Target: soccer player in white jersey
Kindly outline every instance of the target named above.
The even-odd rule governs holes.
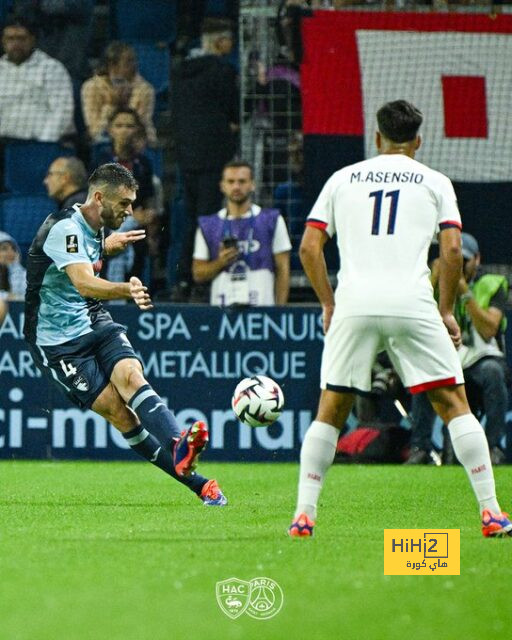
[[[312,536],[317,514],[317,504],[327,471],[333,462],[339,433],[351,409],[355,393],[371,391],[371,368],[378,352],[386,350],[403,383],[413,393],[426,391],[434,409],[448,427],[456,456],[465,469],[479,504],[484,537],[512,535],[512,523],[498,505],[488,446],[483,429],[470,410],[466,397],[463,376],[456,350],[461,341],[460,330],[452,313],[462,265],[460,216],[452,184],[447,177],[413,159],[422,141],[417,132],[422,122],[422,113],[410,103],[400,100],[384,104],[377,114],[378,130],[376,135],[377,157],[344,168],[330,176],[308,218],[300,249],[302,264],[322,306],[325,337],[321,369],[321,393],[317,414],[306,434],[301,449],[297,507],[288,533],[292,536]],[[341,262],[336,294],[330,286],[323,253],[324,243],[336,233]],[[435,304],[427,264],[428,247],[436,233],[440,244],[440,307]]]

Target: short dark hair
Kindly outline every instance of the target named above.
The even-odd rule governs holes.
[[[225,32],[233,32],[233,24],[231,20],[227,18],[217,17],[206,17],[203,21],[201,25],[201,35],[217,34]]]
[[[404,100],[396,100],[385,104],[377,111],[377,120],[380,133],[393,142],[398,143],[408,142],[414,140],[423,121],[422,113],[412,104]]]
[[[2,34],[6,28],[13,27],[20,27],[25,29],[33,36],[37,38],[39,29],[34,19],[30,17],[26,17],[18,13],[15,13],[9,16],[8,16],[3,25],[2,30]]]
[[[108,163],[98,166],[93,172],[88,180],[89,190],[102,186],[105,189],[111,191],[123,187],[136,191],[139,185],[133,176],[131,172],[119,163]]]
[[[108,121],[108,127],[110,127],[116,117],[120,114],[127,114],[132,116],[135,122],[137,129],[145,135],[146,135],[146,129],[139,114],[136,110],[129,107],[119,107],[113,112]]]
[[[125,54],[129,53],[134,59],[135,68],[137,68],[137,55],[135,49],[129,44],[125,42],[114,40],[109,43],[102,53],[96,72],[99,75],[107,75],[111,66],[117,65]]]
[[[254,168],[250,162],[240,159],[238,160],[232,160],[224,165],[222,171],[223,176],[225,169],[236,168],[245,168],[249,169],[251,176],[251,180],[254,175]]]
[[[65,170],[69,173],[72,183],[78,187],[78,188],[83,189],[87,182],[87,171],[83,162],[83,161],[76,157],[72,156],[68,157],[64,157],[65,163]]]

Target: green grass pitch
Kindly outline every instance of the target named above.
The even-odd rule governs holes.
[[[0,467],[0,640],[110,640],[339,639],[400,640],[404,638],[454,640],[510,636],[512,617],[510,590],[512,575],[512,539],[490,541],[481,537],[476,506],[462,467],[335,466],[329,474],[321,501],[320,515],[313,540],[290,539],[284,534],[293,510],[298,467],[291,464],[202,464],[202,472],[219,480],[231,503],[226,509],[207,509],[188,491],[146,463],[1,462]],[[383,528],[432,528],[461,529],[461,576],[383,576]],[[246,580],[262,575],[277,581],[285,593],[282,611],[270,620],[253,620],[245,614],[232,621],[217,606],[214,583],[233,576]],[[504,467],[496,470],[498,492],[504,507],[512,507],[512,469]]]

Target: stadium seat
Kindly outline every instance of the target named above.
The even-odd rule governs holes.
[[[151,161],[154,174],[161,179],[163,175],[163,150],[159,148],[146,148],[144,151],[144,155]],[[110,142],[100,142],[95,144],[91,145],[90,152],[90,166],[91,172],[99,165],[101,157],[105,151],[111,149]]]
[[[176,38],[176,0],[150,0],[111,0],[111,29],[113,38],[125,41],[165,42],[170,43],[174,42]]]
[[[43,181],[50,165],[58,156],[70,156],[74,153],[72,149],[63,147],[57,143],[52,143],[29,141],[20,141],[7,144],[5,148],[5,165],[4,182],[6,191],[18,194],[47,194]]]
[[[302,268],[298,254],[298,248],[304,228],[305,217],[303,209],[304,203],[303,187],[297,182],[290,181],[276,185],[274,192],[274,206],[280,210],[287,223],[288,228],[293,247],[291,254],[291,266],[292,270],[301,270]]]
[[[3,24],[13,4],[13,0],[0,0],[0,24],[4,25]]]
[[[207,0],[205,11],[205,16],[219,17],[223,17],[227,15],[226,4],[225,0]]]
[[[16,195],[4,194],[0,196],[0,229],[15,238],[20,246],[22,254],[22,258],[25,259],[31,243],[40,225],[49,214],[56,210],[56,202],[46,196],[38,195]]]
[[[163,175],[163,150],[158,148],[146,148],[143,154],[148,157],[152,164],[153,168],[153,172],[158,178],[162,179]]]
[[[165,44],[152,43],[136,41],[130,43],[136,51],[138,61],[139,73],[154,87],[156,95],[156,111],[162,111],[167,105],[169,94],[169,82],[171,65],[170,52],[169,47]]]
[[[73,80],[74,112],[73,119],[78,135],[85,138],[87,132],[87,128],[85,123],[82,106],[81,96],[81,92],[82,80],[77,80]]]
[[[89,169],[91,172],[99,166],[101,160],[104,153],[111,149],[111,143],[108,141],[103,141],[101,142],[94,143],[90,146]]]
[[[169,234],[170,232],[170,244],[167,259],[169,282],[170,286],[176,285],[176,280],[177,266],[179,262],[185,233],[186,221],[186,211],[184,197],[184,187],[180,172],[177,170],[176,179],[176,184],[174,196],[169,203],[170,217]]]

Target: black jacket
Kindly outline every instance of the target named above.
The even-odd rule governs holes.
[[[199,171],[219,169],[234,156],[236,148],[236,136],[232,133],[229,124],[239,122],[239,101],[237,80],[235,70],[217,56],[211,54],[185,60],[175,74],[172,84],[172,112],[173,130],[176,146],[178,164],[183,171]]]
[[[63,201],[58,203],[60,210],[68,209],[77,203],[82,204],[86,202],[88,192],[87,189],[79,189],[66,197]]]

